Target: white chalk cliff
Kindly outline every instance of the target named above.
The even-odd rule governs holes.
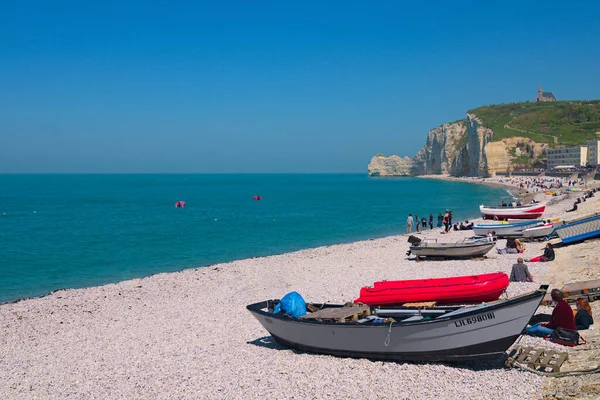
[[[396,155],[387,157],[381,154],[373,157],[368,167],[368,176],[413,176],[431,174],[441,174],[455,176],[492,176],[499,172],[504,172],[510,169],[514,159],[519,156],[540,157],[548,144],[539,144],[528,138],[522,137],[513,137],[494,141],[494,132],[490,129],[483,126],[481,121],[475,114],[468,114],[466,119],[440,126],[429,131],[425,146],[411,159],[407,157],[402,158]]]

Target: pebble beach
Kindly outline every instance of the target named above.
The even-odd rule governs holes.
[[[414,364],[341,358],[297,352],[278,345],[246,309],[246,305],[262,300],[280,298],[290,291],[298,291],[307,301],[341,303],[355,300],[361,287],[379,280],[410,279],[478,274],[500,271],[508,274],[518,257],[529,258],[541,254],[544,243],[527,243],[525,254],[496,254],[495,249],[483,260],[431,261],[418,262],[406,255],[409,245],[405,234],[383,238],[323,247],[163,274],[92,288],[56,291],[46,296],[0,305],[0,399],[374,399],[541,399],[545,396],[568,396],[596,398],[597,392],[582,390],[576,379],[561,382],[516,369],[505,369],[503,361],[450,364]],[[567,282],[599,278],[597,242],[591,241],[556,249],[557,258],[554,262],[528,264],[535,281],[531,283],[511,283],[506,294],[512,296],[535,290],[541,283],[561,288]],[[600,210],[597,195],[582,203],[575,213],[564,214],[581,192],[549,196],[540,191],[535,197],[548,205],[544,218],[573,218]],[[522,337],[518,343],[575,352],[573,360],[585,360],[567,367],[574,369],[600,363],[594,329],[586,345],[573,350],[533,337]],[[472,231],[455,231],[441,236],[439,227],[418,234],[424,237],[447,241],[456,241],[472,235]],[[514,186],[516,182],[500,178],[489,178],[484,181],[465,179],[470,182]],[[540,307],[540,312],[552,312],[549,307]],[[499,240],[497,247],[504,247],[504,240]],[[594,312],[600,311],[596,304],[592,304]]]

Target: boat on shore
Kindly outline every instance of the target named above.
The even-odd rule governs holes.
[[[480,240],[466,239],[453,243],[438,243],[436,239],[425,239],[418,242],[413,242],[410,248],[410,252],[418,257],[462,258],[476,257],[480,257],[486,254],[495,246],[495,242],[489,242]]]
[[[525,239],[532,239],[545,237],[549,235],[554,229],[554,225],[551,223],[547,223],[545,224],[525,229],[522,231],[521,236]]]
[[[268,300],[248,305],[247,308],[276,341],[283,346],[309,352],[343,357],[364,358],[377,360],[447,362],[471,360],[497,359],[516,341],[546,294],[548,286],[543,284],[538,290],[524,295],[469,307],[401,308],[368,308],[370,316],[352,322],[340,322],[318,318],[320,312],[340,312],[353,308],[340,305],[315,305],[319,310],[300,318],[292,318],[280,313],[274,315],[273,310],[279,300]]]
[[[373,287],[365,287],[361,288],[359,297],[353,302],[371,305],[397,305],[405,303],[434,301],[438,303],[451,304],[459,304],[475,302],[481,302],[497,300],[509,285],[509,276],[501,272],[478,275],[414,280],[375,281]]]
[[[473,231],[476,236],[487,236],[489,231],[495,232],[495,237],[521,237],[524,230],[540,226],[544,224],[544,220],[536,220],[532,221],[527,221],[511,223],[478,224],[473,226]]]
[[[545,210],[545,206],[538,203],[521,206],[487,207],[483,205],[480,205],[480,212],[484,220],[485,219],[495,219],[499,220],[518,219],[536,219],[541,217]]]

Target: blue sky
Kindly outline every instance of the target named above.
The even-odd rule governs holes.
[[[539,83],[561,99],[600,99],[600,1],[409,2],[395,1],[255,1],[117,2],[47,1],[3,2],[0,16],[0,173],[27,172],[364,172],[371,157],[378,153],[413,156],[424,143],[429,129],[464,117],[465,111],[481,105],[534,99]]]

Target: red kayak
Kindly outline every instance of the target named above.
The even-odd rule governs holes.
[[[378,305],[397,305],[409,302],[416,302],[435,301],[439,303],[460,303],[483,302],[497,300],[509,284],[509,277],[504,273],[492,273],[478,275],[417,280],[404,280],[375,282],[373,287],[363,287],[360,291],[360,297],[353,302],[360,302],[371,306]]]

